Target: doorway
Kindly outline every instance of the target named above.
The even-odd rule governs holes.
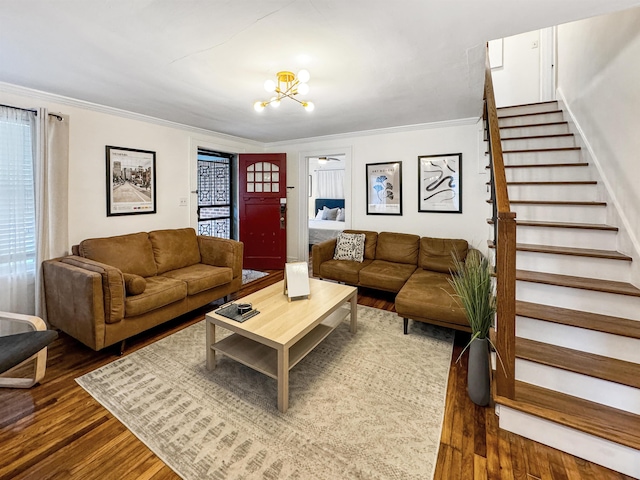
[[[234,193],[235,185],[233,172],[236,166],[236,155],[198,148],[197,157],[197,234],[230,239],[237,239],[235,212],[235,197]]]
[[[352,228],[351,199],[352,176],[351,171],[351,147],[346,147],[304,152],[300,152],[299,186],[300,184],[299,212],[298,259],[308,262],[311,245],[320,241],[324,238],[334,237],[344,229]],[[318,210],[327,205],[328,209],[343,208],[343,221],[333,220],[327,223],[316,219]]]

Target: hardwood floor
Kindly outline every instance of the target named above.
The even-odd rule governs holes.
[[[0,479],[175,479],[180,478],[73,380],[78,377],[116,359],[116,348],[95,352],[62,333],[50,349],[46,376],[41,384],[29,390],[0,389]],[[482,479],[563,480],[591,479],[596,480],[625,480],[630,478],[507,432],[499,431],[493,409],[476,407],[466,395],[466,354],[459,363],[455,362],[468,339],[468,334],[457,334],[452,358],[445,414],[435,479],[456,480]],[[207,308],[193,314],[174,320],[129,340],[125,355],[201,320]],[[394,311],[393,294],[364,289],[360,289],[358,304]],[[269,276],[249,284],[238,293],[239,298],[281,279],[283,271],[273,271]],[[402,322],[398,318],[398,328],[402,329]]]

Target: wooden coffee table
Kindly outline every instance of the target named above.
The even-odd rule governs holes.
[[[261,313],[241,323],[211,312],[206,315],[206,335],[207,369],[213,371],[216,367],[215,353],[219,352],[253,369],[277,380],[278,390],[277,407],[283,413],[288,410],[289,390],[289,371],[324,339],[350,314],[350,331],[356,334],[357,326],[357,288],[310,278],[310,298],[288,302],[288,297],[283,294],[284,282],[280,282],[242,298],[241,303],[249,302]],[[217,342],[215,340],[216,325],[232,331],[233,334]]]

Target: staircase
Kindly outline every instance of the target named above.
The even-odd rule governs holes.
[[[494,397],[502,428],[640,479],[640,289],[630,283],[632,258],[616,250],[618,231],[616,226],[606,224],[607,212],[606,194],[598,183],[597,170],[587,161],[556,101],[497,109],[511,209],[517,213],[516,288],[515,398]]]

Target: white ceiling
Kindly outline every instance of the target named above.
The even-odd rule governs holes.
[[[473,117],[480,115],[483,83],[484,44],[488,40],[639,5],[638,0],[204,0],[0,0],[0,81],[262,142],[268,142]],[[313,101],[317,109],[311,114],[292,101],[284,100],[280,108],[256,113],[251,106],[257,100],[269,99],[262,84],[281,70],[297,71],[305,67],[311,72],[310,93],[304,97]]]

